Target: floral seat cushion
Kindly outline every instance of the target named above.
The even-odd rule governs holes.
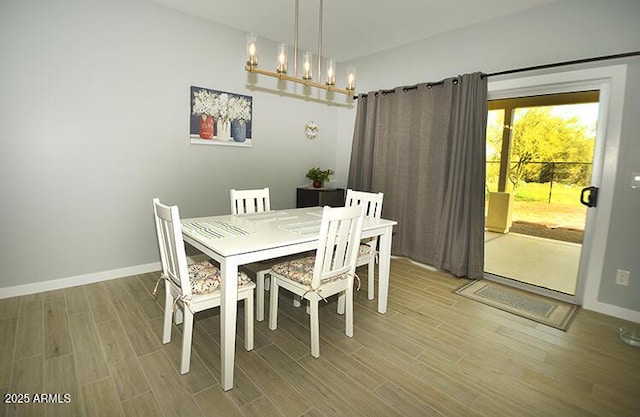
[[[191,285],[192,294],[207,294],[215,291],[220,288],[220,272],[219,268],[207,261],[196,263],[188,266],[189,277]],[[247,284],[251,282],[248,276],[243,272],[238,272],[238,285],[239,287]]]
[[[310,285],[312,280],[315,263],[315,256],[309,256],[307,257],[301,258],[277,264],[272,267],[272,271],[293,281],[306,285]],[[347,274],[343,274],[323,279],[321,283],[324,283],[341,279],[347,278]]]
[[[371,248],[369,245],[365,244],[360,244],[358,253],[359,257],[363,256],[364,255],[369,255],[371,252]]]

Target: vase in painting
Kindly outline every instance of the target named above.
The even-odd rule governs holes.
[[[231,125],[230,121],[224,121],[218,120],[216,123],[216,130],[217,128],[216,135],[217,139],[223,141],[229,141],[231,138],[230,125]]]
[[[198,118],[199,120],[199,134],[200,138],[205,139],[212,139],[213,135],[214,127],[214,121],[211,115],[202,115]]]
[[[246,123],[243,121],[232,121],[231,124],[231,137],[232,135],[234,141],[237,142],[244,142],[246,139]]]

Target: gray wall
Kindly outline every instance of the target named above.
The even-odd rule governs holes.
[[[640,51],[640,0],[563,0],[556,3],[451,32],[351,62],[358,70],[358,91],[363,92],[437,80],[465,73],[479,71],[488,73],[530,66],[636,51]],[[628,63],[627,83],[618,169],[610,227],[598,297],[600,302],[631,311],[640,312],[640,197],[640,191],[629,188],[631,172],[640,172],[640,117],[640,59],[635,59],[609,61],[588,65],[590,67]],[[346,135],[338,142],[338,155],[350,152],[352,130],[354,115],[350,112],[344,112],[339,117],[338,131]],[[630,287],[622,287],[614,283],[616,269],[626,269],[631,271]],[[348,166],[348,160],[338,158],[340,172],[345,173]],[[560,67],[552,71],[565,71],[587,66]],[[536,73],[512,75],[515,78]]]
[[[620,154],[615,187],[609,237],[605,257],[605,262],[602,274],[602,280],[599,293],[599,300],[605,303],[640,311],[640,189],[631,189],[631,173],[640,171],[640,103],[640,62],[636,61],[628,66],[627,81],[627,93],[625,97],[625,106],[623,114],[623,123],[621,135]],[[631,274],[629,287],[623,287],[616,284],[614,280],[617,269],[630,270]],[[636,14],[640,19],[640,11]],[[639,32],[636,39],[640,38]]]
[[[246,34],[194,18],[146,1],[124,0],[69,0],[45,1],[3,0],[0,6],[0,208],[0,288],[116,270],[159,262],[152,218],[151,198],[158,196],[167,203],[180,205],[182,217],[229,213],[229,188],[271,187],[273,208],[294,207],[296,186],[309,184],[304,174],[312,166],[335,168],[337,124],[337,107],[315,102],[313,92],[305,99],[291,97],[296,88],[279,85],[276,79],[258,79],[244,71]],[[254,97],[253,148],[238,148],[189,144],[189,89],[191,85],[250,95]],[[313,119],[321,130],[313,142],[304,136],[304,124]],[[268,67],[277,47],[262,41],[264,65]],[[260,89],[275,89],[277,95]]]

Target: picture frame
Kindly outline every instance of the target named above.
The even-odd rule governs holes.
[[[200,144],[245,147],[252,147],[252,139],[253,101],[252,96],[195,86],[190,86],[190,130],[189,135],[191,144]]]

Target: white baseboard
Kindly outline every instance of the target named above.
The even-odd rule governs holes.
[[[640,312],[604,303],[598,301],[594,303],[589,303],[582,306],[584,309],[593,311],[610,316],[629,321],[636,323],[640,323]]]
[[[26,284],[9,287],[0,288],[0,299],[39,293],[54,290],[83,285],[125,277],[133,275],[142,274],[161,270],[160,261],[152,263],[105,271],[65,278]],[[207,259],[206,255],[188,256],[188,263],[197,262]]]

